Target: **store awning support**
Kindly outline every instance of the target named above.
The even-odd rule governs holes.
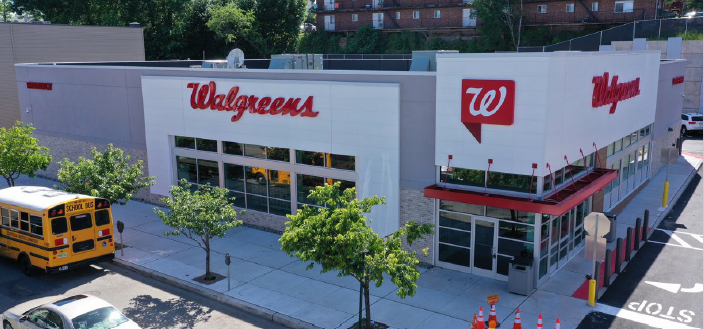
[[[599,167],[603,167],[601,166],[601,162],[598,154],[598,150],[597,146],[595,142],[593,142],[593,145],[595,149],[595,154],[597,161],[597,162],[599,165]]]
[[[537,163],[533,163],[532,166],[532,172],[531,176],[530,187],[528,193],[528,199],[531,199],[531,192],[532,190],[534,177],[535,173],[535,169],[537,169]]]
[[[484,193],[488,195],[487,192],[487,188],[488,182],[490,175],[490,169],[492,162],[493,164],[493,159],[488,159],[488,166],[486,178],[485,180]]]

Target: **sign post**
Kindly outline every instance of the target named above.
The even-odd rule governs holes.
[[[118,220],[117,224],[117,229],[120,235],[120,246],[121,256],[124,256],[124,246],[123,241],[122,234],[124,230],[124,224],[123,222]]]
[[[230,274],[230,270],[231,258],[229,253],[228,252],[225,256],[225,263],[227,266],[228,287],[228,291],[231,289],[230,284],[231,286]]]
[[[677,163],[677,157],[672,157],[673,150],[677,154],[677,148],[668,147],[661,150],[661,155],[660,159],[661,163],[666,163],[666,176],[664,184],[663,197],[662,202],[662,206],[661,210],[663,210],[667,207],[668,203],[669,189],[669,163]]]
[[[591,278],[589,288],[589,305],[594,306],[596,297],[596,270],[597,261],[603,260],[606,252],[606,239],[603,237],[610,232],[610,222],[605,214],[597,212],[591,212],[584,220],[584,228],[591,238],[586,239],[585,254],[585,259],[592,259],[592,271],[590,275]]]

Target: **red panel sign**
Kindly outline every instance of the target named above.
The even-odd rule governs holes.
[[[261,97],[239,94],[240,87],[236,86],[232,87],[227,94],[217,94],[216,90],[217,86],[212,80],[209,84],[189,83],[186,87],[192,89],[190,100],[191,107],[194,109],[224,111],[236,112],[231,118],[232,123],[238,121],[246,111],[253,114],[268,115],[284,115],[307,117],[315,117],[320,113],[312,111],[313,103],[313,96],[310,96],[299,106],[301,98],[267,97]]]
[[[609,112],[611,114],[615,113],[617,104],[618,102],[638,96],[640,92],[639,86],[640,78],[630,81],[622,83],[618,83],[618,75],[614,75],[609,85],[609,73],[604,73],[603,76],[594,76],[592,82],[594,85],[592,103],[593,108],[597,108],[606,105],[611,105]]]
[[[674,77],[672,80],[672,85],[675,85],[684,83],[684,76],[677,76],[679,77]]]
[[[481,124],[506,125],[512,125],[514,121],[515,99],[515,81],[511,80],[491,80],[463,79],[462,84],[461,107],[461,121],[478,141],[481,144]]]
[[[52,83],[45,83],[31,82],[27,82],[26,84],[28,89],[48,90],[52,90]]]

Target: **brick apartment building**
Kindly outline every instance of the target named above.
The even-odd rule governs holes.
[[[314,9],[317,15],[318,29],[329,31],[353,31],[365,24],[370,24],[378,29],[391,31],[396,30],[451,30],[472,29],[481,23],[472,5],[473,0],[317,0]],[[563,24],[617,24],[638,20],[655,18],[656,2],[661,7],[662,0],[523,0],[524,24],[528,25]]]

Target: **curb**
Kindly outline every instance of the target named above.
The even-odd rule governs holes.
[[[681,196],[684,192],[695,176],[699,171],[704,163],[704,161],[700,161],[696,168],[693,169],[680,187],[675,194],[672,199],[668,204],[668,205],[659,215],[654,222],[652,227],[655,228],[667,214],[671,211],[674,206],[679,200]]]
[[[669,202],[667,207],[661,212],[655,220],[652,225],[653,229],[657,227],[660,223],[672,209],[678,201],[693,179],[695,174],[697,174],[704,164],[704,161],[700,161],[696,168],[692,170],[684,182],[673,196],[671,202]],[[597,291],[597,295],[596,297],[597,301],[602,296],[611,285],[610,283],[609,287],[603,287]],[[610,281],[613,283],[619,275],[621,273],[614,273],[611,277]],[[653,230],[645,228],[644,230],[649,238],[652,233],[648,234]],[[623,263],[622,269],[624,270],[630,262],[627,261]],[[631,252],[631,258],[637,254],[639,250],[635,250]],[[648,240],[641,240],[640,247],[643,247]]]
[[[325,329],[315,325],[269,309],[229,296],[181,279],[117,258],[112,261],[112,265],[127,269],[149,277],[165,283],[213,300],[255,315],[279,324],[296,329]],[[102,263],[109,266],[110,263]]]

